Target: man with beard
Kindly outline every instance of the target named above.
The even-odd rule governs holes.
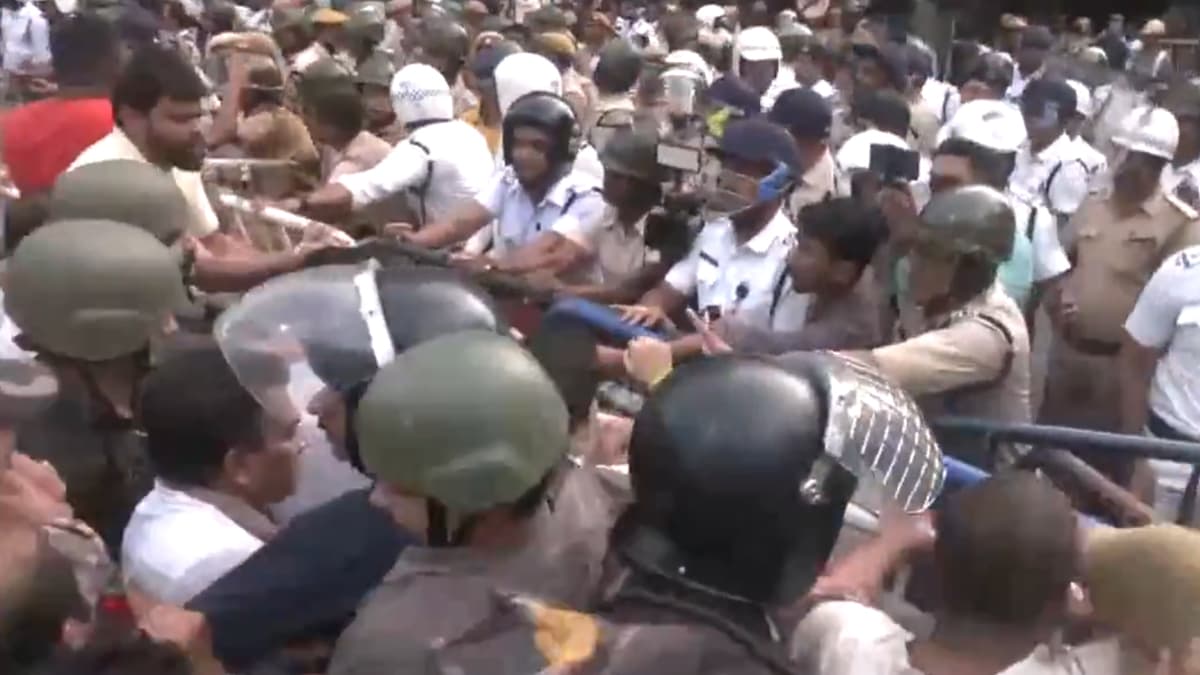
[[[224,235],[199,173],[205,154],[205,138],[201,129],[202,99],[207,93],[205,86],[193,67],[174,50],[149,44],[134,53],[111,94],[116,128],[80,154],[68,170],[108,160],[121,159],[148,163],[169,172],[187,201],[191,215],[185,231],[185,245],[194,251],[196,267],[204,270],[204,289],[212,292],[245,290],[273,276],[301,268],[310,250],[301,248],[267,255],[253,254]]]

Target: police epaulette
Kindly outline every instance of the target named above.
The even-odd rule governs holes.
[[[1200,217],[1200,193],[1190,180],[1185,179],[1173,190],[1165,194],[1166,201],[1182,212],[1189,220]]]

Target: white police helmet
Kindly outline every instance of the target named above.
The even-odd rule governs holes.
[[[536,54],[525,52],[508,55],[496,65],[494,78],[500,111],[502,116],[506,114],[512,103],[526,94],[537,91],[562,96],[562,79],[559,70],[548,59]]]
[[[443,76],[434,67],[424,64],[410,64],[398,71],[392,79],[390,91],[394,112],[402,123],[407,125],[432,120],[450,120],[454,117],[453,102],[449,86]]]

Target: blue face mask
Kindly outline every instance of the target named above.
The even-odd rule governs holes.
[[[794,182],[793,174],[790,168],[784,164],[778,163],[775,170],[759,182],[758,191],[758,203],[772,200],[783,195]]]

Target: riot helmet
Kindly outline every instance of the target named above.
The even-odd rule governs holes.
[[[980,184],[937,192],[922,212],[909,273],[911,293],[916,304],[925,306],[960,293],[965,300],[985,291],[994,283],[998,266],[1010,258],[1015,244],[1016,226],[1012,208],[1007,198],[995,189]]]
[[[391,83],[392,105],[398,119],[406,126],[433,121],[446,121],[453,118],[453,101],[449,85],[441,73],[431,66],[417,63],[407,65],[396,74]]]
[[[179,256],[152,235],[136,227],[106,220],[65,220],[46,225],[24,238],[8,261],[4,309],[34,349],[47,355],[87,362],[99,362],[142,353],[163,333],[173,311],[186,300]]]
[[[192,213],[186,199],[169,172],[142,161],[116,159],[80,166],[61,175],[54,184],[47,206],[47,222],[82,219],[100,219],[131,225],[147,232],[166,245],[171,246],[186,232]]]
[[[386,21],[386,12],[382,2],[368,0],[354,4],[347,10],[347,19],[343,27],[344,36],[359,48],[369,48],[382,42],[384,38]]]
[[[386,53],[379,51],[374,51],[358,65],[356,70],[355,83],[361,86],[366,85],[380,87],[386,90],[390,90],[391,84],[395,75],[396,71],[392,61]]]
[[[500,112],[502,116],[507,114],[509,109],[516,100],[532,92],[545,92],[557,95],[562,95],[562,84],[561,73],[550,61],[539,55],[527,52],[521,52],[504,57],[494,69],[494,78]]]
[[[356,264],[324,265],[277,277],[255,288],[220,316],[214,328],[214,337],[245,388],[259,397],[280,395],[276,384],[256,376],[253,354],[268,350],[288,360],[290,376],[285,392],[293,406],[313,412],[331,394],[352,411],[367,384],[380,367],[413,346],[455,331],[478,330],[506,333],[508,329],[488,295],[451,270],[401,266],[380,267],[374,260]],[[351,463],[358,466],[356,438],[338,429],[333,440],[344,444]]]
[[[940,490],[943,479],[941,455],[913,400],[876,372],[842,356],[808,352],[783,363],[736,355],[709,359],[679,367],[652,394],[634,422],[630,448],[630,470],[635,500],[614,531],[614,547],[633,569],[715,596],[761,605],[800,597],[814,583],[832,552],[846,507],[860,482],[912,513],[927,508]]]
[[[579,141],[579,131],[574,114],[569,104],[560,96],[544,92],[531,92],[517,100],[511,105],[503,119],[503,134],[502,139],[505,164],[511,165],[513,160],[514,136],[516,128],[532,127],[544,132],[550,139],[551,147],[548,158],[550,165],[569,168],[577,153]]]
[[[396,487],[405,494],[425,498],[427,515],[427,542],[434,546],[461,544],[469,534],[476,515],[498,506],[512,505],[546,486],[551,472],[565,456],[569,443],[567,410],[555,386],[535,358],[512,339],[487,332],[465,331],[426,342],[400,355],[377,374],[362,399],[354,421],[364,463],[385,487]]]
[[[624,127],[616,129],[598,153],[606,174],[610,172],[629,177],[657,187],[663,180],[663,171],[657,160],[658,135],[653,130]]]

